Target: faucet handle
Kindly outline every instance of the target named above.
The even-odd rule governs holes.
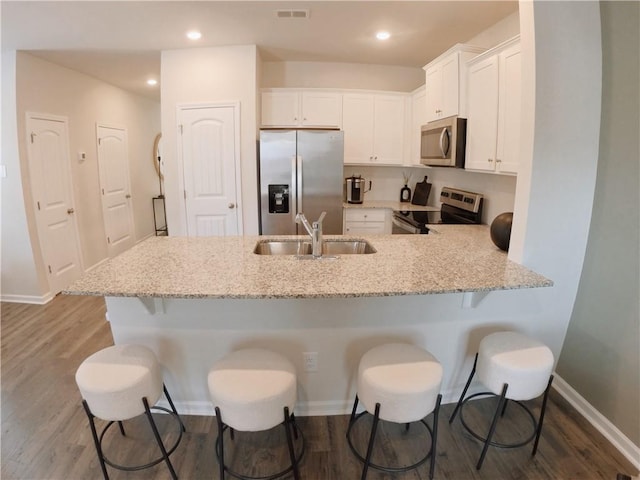
[[[323,211],[318,219],[316,223],[321,224],[324,219],[326,215],[326,211]]]

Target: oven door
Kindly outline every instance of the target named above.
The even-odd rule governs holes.
[[[420,229],[409,223],[393,215],[392,218],[392,234],[419,234],[423,233]]]

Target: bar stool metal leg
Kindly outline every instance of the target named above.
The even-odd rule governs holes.
[[[218,460],[219,466],[219,479],[224,480],[224,449],[223,440],[224,426],[221,417],[221,413],[219,407],[216,406],[215,408],[217,424],[218,428],[217,445],[219,445],[219,456]]]
[[[555,376],[551,375],[546,389],[544,393],[540,416],[538,422],[538,423],[534,445],[532,452],[532,456],[535,456],[537,452],[538,444],[540,438],[546,407],[548,395],[551,386],[553,381],[554,377]]]
[[[286,431],[286,435],[289,452],[290,457],[293,471],[294,479],[299,480],[300,477],[299,473],[298,462],[296,459],[292,437],[291,432],[291,419],[288,408],[286,405],[284,408],[284,426]]]
[[[348,429],[350,429],[355,419],[358,403],[359,402],[358,395],[356,394],[349,423]]]
[[[165,447],[160,436],[155,423],[152,416],[148,402],[146,397],[143,397],[142,399],[145,409],[145,413],[148,419],[153,432],[157,443],[161,451],[163,457],[172,476],[173,480],[177,480],[177,475],[170,460]],[[184,428],[181,421],[180,420],[181,428]]]
[[[442,395],[438,393],[436,404],[433,415],[434,415],[433,421],[432,432],[432,443],[431,450],[430,467],[430,471],[429,478],[433,479],[435,468],[435,463],[437,440],[439,411],[441,403]]]
[[[498,421],[500,413],[502,409],[508,387],[508,384],[505,383],[502,390],[499,400],[498,405],[491,424],[490,429],[488,434],[480,457],[476,467],[477,471],[481,469],[482,465],[488,449]]]
[[[186,432],[186,429],[182,420],[178,413],[176,408],[168,391],[165,384],[163,382],[163,390],[165,395],[172,410],[178,419],[181,426],[183,432]]]
[[[368,469],[371,462],[371,458],[374,445],[375,437],[379,421],[380,403],[376,403],[372,428],[366,456],[362,473],[361,480],[365,480],[367,475]]]
[[[475,373],[478,358],[478,354],[476,353],[472,370],[469,376],[465,386],[455,408],[451,416],[450,415],[449,423],[451,424],[455,418],[461,406],[467,391],[471,383]]]
[[[103,475],[105,480],[109,480],[109,478],[104,460],[104,457],[99,439],[97,433],[94,421],[94,416],[91,412],[87,403],[85,399],[82,402],[85,411],[89,420],[90,427],[92,434],[98,457]]]

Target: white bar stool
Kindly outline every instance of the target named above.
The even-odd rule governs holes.
[[[433,355],[423,349],[411,344],[391,343],[375,347],[364,354],[359,363],[356,395],[347,432],[348,443],[355,456],[364,464],[361,479],[365,480],[369,467],[379,470],[393,473],[403,472],[417,468],[431,458],[429,478],[433,478],[434,473],[437,438],[438,417],[441,399],[440,390],[443,372],[441,365]],[[424,457],[412,465],[398,467],[384,466],[372,463],[371,459],[379,420],[405,424],[408,431],[410,422],[420,422],[425,426],[431,438],[431,446]],[[365,457],[353,445],[351,434],[353,425],[366,414],[372,414],[374,418]],[[432,428],[426,423],[425,417],[434,412]],[[366,410],[357,415],[355,414],[360,400],[363,404]]]
[[[293,409],[297,399],[297,379],[295,369],[292,363],[281,355],[264,349],[244,349],[232,352],[215,363],[211,368],[208,375],[208,384],[211,400],[215,409],[218,427],[218,434],[216,442],[216,454],[218,459],[220,480],[224,480],[226,470],[230,475],[243,479],[273,479],[281,477],[291,472],[296,480],[300,478],[298,466],[304,453],[304,439],[296,424]],[[284,425],[290,459],[290,465],[282,471],[263,477],[252,477],[232,470],[224,463],[224,433],[229,428],[232,441],[234,437],[234,431],[256,432],[270,429],[279,425]],[[300,444],[296,456],[292,431],[296,441]]]
[[[106,465],[125,471],[136,471],[151,467],[165,461],[173,479],[178,478],[169,458],[180,442],[185,429],[171,398],[163,382],[160,366],[153,352],[146,347],[138,345],[116,345],[96,352],[84,360],[77,370],[75,378],[83,399],[82,404],[87,415],[104,478],[108,480]],[[102,448],[102,441],[107,431],[117,421],[121,434],[125,435],[123,422],[145,413],[161,453],[160,457],[144,465],[126,466],[117,464],[108,459]],[[170,414],[175,418],[179,427],[179,436],[173,446],[168,449],[164,445],[152,416],[151,410],[160,410]],[[163,390],[172,410],[154,406],[161,396]],[[96,417],[109,422],[98,436],[94,420]]]
[[[463,427],[473,436],[484,443],[483,450],[475,468],[480,469],[490,445],[502,448],[515,448],[525,445],[535,438],[532,455],[536,454],[543,423],[548,394],[553,380],[552,373],[554,358],[550,349],[538,341],[516,332],[498,332],[486,336],[481,340],[472,370],[458,402],[450,418],[449,423],[453,422],[459,411]],[[499,418],[504,415],[508,400],[512,400],[524,410],[532,421],[533,431],[526,439],[510,444],[499,443],[492,440]],[[463,410],[467,401],[480,396],[499,396],[498,404],[486,437],[481,436],[470,428],[464,419]],[[540,415],[537,422],[529,408],[521,402],[534,399],[544,394]],[[477,393],[464,398],[476,371],[481,382],[489,391]]]

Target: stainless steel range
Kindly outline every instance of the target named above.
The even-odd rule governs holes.
[[[440,196],[441,208],[440,212],[423,210],[404,211],[400,210],[393,212],[393,234],[429,234],[429,225],[438,224],[480,224],[482,215],[483,195],[481,194],[443,186]]]

